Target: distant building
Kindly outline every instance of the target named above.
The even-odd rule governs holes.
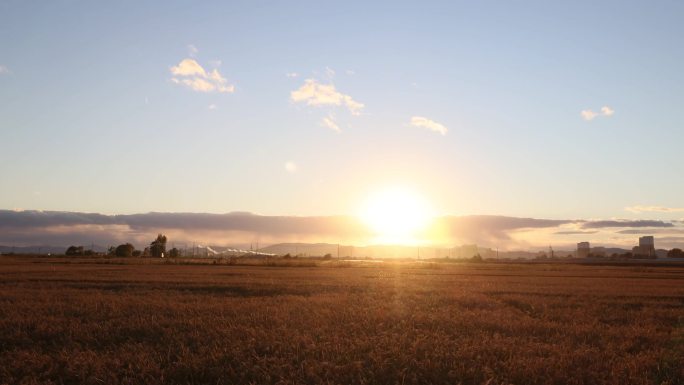
[[[639,238],[639,245],[633,248],[633,253],[635,257],[648,258],[656,258],[656,253],[654,240],[654,236],[644,236]]]
[[[580,258],[587,258],[589,255],[591,250],[589,242],[581,242],[577,243],[577,257]]]
[[[475,244],[466,244],[468,245],[463,245],[457,248],[455,248],[455,256],[458,258],[471,258],[479,254],[479,250],[477,245]]]
[[[644,236],[639,238],[639,246],[642,247],[646,247],[655,249],[654,236]]]

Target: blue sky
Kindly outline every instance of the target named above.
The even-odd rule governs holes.
[[[402,184],[420,192],[440,214],[488,214],[548,218],[682,218],[684,118],[684,52],[680,47],[684,4],[675,1],[537,2],[254,2],[93,2],[67,1],[45,2],[5,1],[0,3],[0,160],[0,208],[77,211],[111,213],[247,211],[271,215],[313,215],[354,214],[367,195],[388,185]],[[197,90],[181,82],[196,77],[172,74],[185,59],[195,61],[207,75],[216,69],[226,92]],[[333,87],[339,106],[317,94],[297,100],[291,94],[306,85],[310,78],[320,94]],[[425,118],[423,126],[410,123],[413,117]],[[588,110],[596,115],[589,121],[580,114]],[[352,109],[344,100],[364,105]]]

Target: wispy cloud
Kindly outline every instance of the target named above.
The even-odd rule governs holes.
[[[684,208],[675,208],[659,206],[652,206],[634,205],[636,206],[625,207],[625,210],[633,213],[654,212],[667,213],[678,212],[684,212]]]
[[[629,229],[617,231],[618,234],[629,234],[640,235],[669,234],[684,234],[684,229],[678,228],[673,228],[667,227],[669,228],[655,229],[651,228],[646,230],[642,229]]]
[[[603,220],[601,221],[588,221],[583,223],[581,227],[585,229],[606,228],[627,228],[650,227],[675,227],[671,222],[666,222],[659,220],[638,220],[634,221],[626,220]]]
[[[188,55],[193,58],[197,56],[198,50],[193,44],[189,44],[188,46],[187,44]]]
[[[558,231],[553,234],[560,235],[575,235],[594,234],[599,232],[597,231],[590,231],[572,230],[565,230],[561,231]]]
[[[235,88],[234,85],[228,83],[227,79],[223,77],[217,69],[210,71],[206,71],[195,59],[187,58],[182,60],[179,64],[170,68],[172,76],[171,81],[177,84],[181,84],[186,86],[197,92],[208,92],[233,93]]]
[[[600,110],[599,112],[594,112],[593,110],[589,109],[584,110],[580,112],[581,117],[586,121],[590,121],[600,116],[605,117],[610,117],[614,115],[615,111],[611,108],[608,106],[603,106]]]
[[[443,125],[430,119],[424,117],[416,116],[412,116],[410,123],[412,126],[424,128],[428,129],[432,131],[437,132],[445,136],[448,130],[444,125]]]
[[[292,101],[297,103],[301,102],[311,106],[343,106],[347,108],[352,115],[359,115],[364,107],[362,103],[356,101],[350,96],[337,91],[333,84],[321,84],[315,79],[306,79],[304,84],[298,89],[291,92],[290,97]]]
[[[592,120],[598,115],[597,113],[592,111],[593,110],[584,110],[579,114],[581,115],[583,119],[588,121]]]
[[[217,109],[217,105],[215,104],[210,104],[208,107],[209,110],[215,110]]]
[[[337,132],[341,132],[341,130],[337,123],[336,124],[335,117],[331,114],[326,117],[322,118],[321,125],[330,129]]]
[[[289,72],[285,74],[286,77],[291,78],[296,78],[300,75],[298,73],[294,72]]]
[[[0,66],[0,75],[5,74],[10,74],[11,72],[8,67],[1,65]]]
[[[608,117],[614,115],[614,110],[607,106],[603,106],[601,109],[601,115]]]

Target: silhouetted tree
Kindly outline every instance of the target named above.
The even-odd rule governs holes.
[[[143,252],[139,250],[135,250],[132,252],[132,256],[135,257],[141,257],[142,253]]]
[[[673,248],[667,252],[667,257],[670,258],[684,258],[684,251],[681,250],[683,249],[677,248]]]
[[[162,257],[166,250],[167,237],[162,234],[158,234],[157,238],[150,244],[150,252],[152,257]]]
[[[72,256],[83,255],[84,251],[84,250],[83,246],[74,246],[72,245],[66,250],[65,255],[70,256]]]
[[[115,251],[115,255],[118,257],[131,257],[135,248],[132,244],[128,243],[124,244],[122,244],[116,247]]]
[[[174,247],[175,248],[170,249],[169,252],[169,256],[172,257],[179,257],[180,255],[180,250]]]

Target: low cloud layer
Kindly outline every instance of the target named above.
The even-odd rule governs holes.
[[[43,245],[66,246],[73,244],[88,245],[92,243],[103,246],[131,242],[140,247],[146,246],[160,231],[177,245],[199,243],[229,246],[248,244],[259,241],[262,245],[285,242],[322,242],[356,244],[360,245],[373,243],[376,235],[355,216],[266,216],[240,212],[224,214],[189,213],[153,213],[122,215],[106,215],[94,213],[0,210],[0,245],[15,246]],[[573,246],[578,240],[591,240],[593,244],[612,242],[619,236],[625,246],[632,245],[640,234],[656,235],[658,242],[681,235],[684,230],[681,226],[675,227],[673,223],[656,220],[629,221],[625,220],[593,221],[571,220],[556,220],[485,215],[481,216],[445,216],[436,218],[427,233],[437,244],[450,245],[470,244],[511,249],[546,247],[551,243]]]

